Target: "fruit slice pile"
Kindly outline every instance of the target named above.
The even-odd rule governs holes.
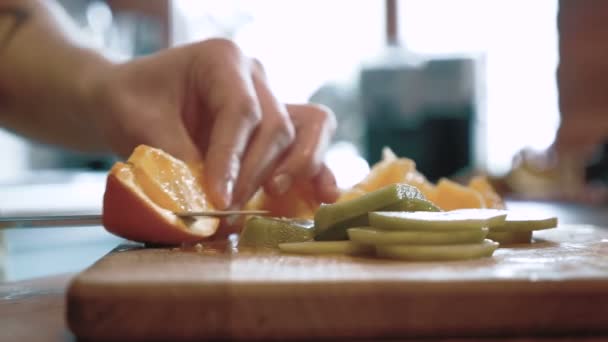
[[[350,200],[320,207],[315,216],[315,240],[325,240],[291,243],[284,241],[277,244],[281,250],[288,253],[311,254],[330,254],[375,255],[379,257],[414,261],[432,261],[473,259],[491,256],[501,243],[509,244],[513,243],[530,242],[533,230],[551,228],[557,226],[557,219],[553,217],[532,217],[498,209],[464,209],[449,211],[440,211],[423,197],[420,191],[411,186],[403,184],[394,184]],[[396,211],[388,211],[388,208],[396,208]]]
[[[411,212],[399,211],[393,212],[383,211],[367,213],[369,226],[346,228],[350,242],[341,244],[351,246],[348,250],[336,248],[332,251],[337,254],[344,252],[349,254],[373,251],[372,253],[380,257],[416,261],[432,261],[474,259],[482,257],[491,256],[498,246],[497,242],[485,239],[489,231],[488,226],[503,224],[507,213],[497,210],[458,212],[419,211]],[[324,254],[328,252],[327,242],[305,242],[296,244],[290,243],[279,244],[280,249],[286,252],[311,254],[316,250]],[[331,211],[332,207],[328,206],[326,210]]]
[[[306,254],[370,254],[388,258],[411,260],[454,260],[475,258],[492,255],[499,244],[485,239],[489,231],[488,226],[499,226],[503,224],[507,214],[501,210],[449,212],[442,212],[425,198],[417,188],[406,184],[393,184],[346,201],[322,206],[315,214],[315,240],[326,240],[292,243],[279,243],[279,247],[283,252]],[[348,240],[351,241],[327,241],[327,240]]]
[[[417,188],[406,184],[393,184],[350,200],[328,205],[321,206],[316,212],[314,217],[315,227],[315,240],[345,240],[348,238],[346,230],[351,227],[368,225],[368,213],[372,211],[383,210],[389,211],[394,210],[425,211],[436,211],[440,210],[427,200]]]
[[[479,211],[475,213],[439,212],[369,212],[369,221],[372,228],[368,228],[366,232],[374,232],[379,236],[383,236],[384,240],[363,235],[356,229],[348,230],[351,240],[361,243],[366,243],[374,245],[377,255],[381,257],[406,260],[418,261],[474,259],[482,257],[491,256],[499,244],[485,238],[488,232],[488,226],[493,222],[497,223],[505,220],[506,214],[497,212]],[[392,241],[388,239],[392,233],[394,237]]]
[[[465,209],[445,212],[429,211],[407,212],[403,211],[387,212],[369,212],[367,216],[367,227],[348,226],[349,219],[335,224],[346,229],[350,241],[314,241],[294,243],[278,243],[279,248],[284,252],[306,254],[329,254],[376,255],[381,257],[415,261],[429,261],[473,259],[492,255],[500,243],[505,245],[531,242],[533,230],[556,228],[557,218],[548,216],[532,215],[493,209]],[[330,216],[332,207],[328,206],[326,215]],[[338,215],[340,211],[333,214]]]
[[[319,253],[342,252],[355,252],[363,250],[349,243],[342,243],[343,240],[348,240],[347,229],[356,226],[369,226],[368,213],[375,210],[392,211],[440,211],[437,207],[425,199],[423,195],[415,187],[404,184],[393,184],[349,201],[322,206],[315,214],[314,221],[299,219],[291,219],[267,217],[254,217],[247,221],[239,239],[239,245],[257,247],[276,247],[281,243],[303,242],[315,239],[324,243],[314,244],[319,246]],[[313,253],[316,248],[308,249],[308,244],[303,245],[295,245],[296,251],[300,246],[304,248],[302,253]]]

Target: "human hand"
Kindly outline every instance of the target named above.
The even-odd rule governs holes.
[[[255,60],[245,57],[236,45],[228,40],[214,39],[191,45],[166,50],[157,54],[109,67],[98,74],[98,79],[91,91],[91,107],[96,108],[94,119],[112,150],[125,157],[139,144],[146,144],[160,148],[184,160],[194,161],[202,158],[205,162],[204,177],[213,203],[220,208],[238,208],[244,204],[261,185],[270,195],[285,193],[296,180],[308,179],[321,202],[334,202],[338,195],[335,178],[322,161],[322,156],[336,127],[335,117],[328,109],[314,105],[284,105],[275,98],[268,86],[262,66]]]

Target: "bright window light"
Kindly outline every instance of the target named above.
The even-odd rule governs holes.
[[[556,0],[401,0],[399,4],[400,29],[402,40],[412,52],[428,56],[469,55],[477,59],[480,72],[478,86],[478,116],[475,130],[476,166],[487,168],[491,173],[502,174],[510,168],[513,155],[526,146],[541,150],[552,143],[559,121],[558,97],[555,73],[558,61],[558,40],[556,18],[558,5]],[[174,34],[177,44],[218,36],[234,38],[248,55],[257,57],[264,63],[271,86],[282,101],[297,102],[307,101],[312,93],[328,81],[353,79],[363,62],[378,55],[384,43],[384,2],[374,1],[324,0],[223,0],[174,0]]]
[[[400,17],[402,21],[401,33],[407,47],[417,53],[436,55],[469,53],[474,56],[481,56],[482,76],[479,89],[484,96],[479,103],[477,144],[485,150],[479,163],[493,173],[502,174],[510,168],[513,155],[523,148],[545,149],[552,143],[559,123],[558,93],[555,74],[558,61],[558,38],[556,17],[558,8],[557,0],[490,0],[407,0],[402,2]]]
[[[325,161],[328,167],[334,174],[336,178],[338,187],[341,189],[348,189],[360,182],[370,171],[370,167],[366,160],[361,156],[354,145],[348,142],[338,142],[331,146],[326,154]]]
[[[325,1],[321,0],[260,0],[246,1],[174,0],[175,17],[174,22],[178,26],[176,44],[207,38],[213,36],[228,36],[234,39],[247,54],[261,60],[265,67],[269,81],[278,97],[285,102],[300,102],[307,101],[314,91],[329,80],[340,80],[350,77],[357,72],[361,61],[377,54],[383,42],[383,7],[381,2],[340,0]]]

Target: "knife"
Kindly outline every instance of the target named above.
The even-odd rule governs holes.
[[[96,214],[65,214],[63,215],[26,215],[0,216],[0,229],[21,228],[65,227],[84,226],[98,226],[102,224],[102,215]],[[204,211],[186,212],[174,213],[178,216],[183,218],[190,217],[225,217],[235,215],[266,215],[270,211],[260,210],[230,210],[226,211]]]

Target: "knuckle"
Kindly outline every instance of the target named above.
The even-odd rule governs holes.
[[[231,154],[226,152],[232,152],[234,149],[234,145],[228,142],[216,142],[210,146],[210,151],[218,154],[224,156],[231,156]]]
[[[334,133],[337,127],[337,120],[335,115],[332,110],[328,107],[320,104],[310,104],[311,109],[311,114],[316,118],[326,127],[327,127],[332,134]]]
[[[226,177],[231,178],[235,172],[235,170],[238,170],[240,164],[240,160],[242,156],[242,151],[239,151],[233,143],[227,142],[219,142],[212,145],[209,150],[210,154],[214,157],[215,163],[213,168],[212,166],[211,171],[220,171]]]
[[[223,38],[214,38],[203,41],[201,44],[207,48],[214,50],[212,51],[217,51],[230,54],[240,54],[241,51],[237,44],[231,40]]]
[[[250,58],[251,63],[251,67],[254,72],[257,73],[264,75],[265,73],[265,69],[263,65],[260,60],[254,57],[255,58]]]
[[[308,148],[301,151],[300,152],[300,157],[302,161],[303,167],[304,168],[309,168],[314,165],[315,161],[315,157],[314,153],[312,149]]]
[[[317,160],[315,151],[310,148],[298,151],[299,158],[299,162],[297,168],[302,175],[306,177],[311,177],[318,173],[320,168],[320,164]]]
[[[245,96],[244,98],[239,101],[235,102],[234,107],[234,112],[240,120],[244,121],[256,127],[260,122],[262,118],[257,102],[254,98],[249,96]]]
[[[269,126],[269,130],[272,132],[277,144],[284,148],[290,146],[294,141],[296,137],[295,129],[292,123],[286,119],[282,117],[273,121],[273,123]]]

